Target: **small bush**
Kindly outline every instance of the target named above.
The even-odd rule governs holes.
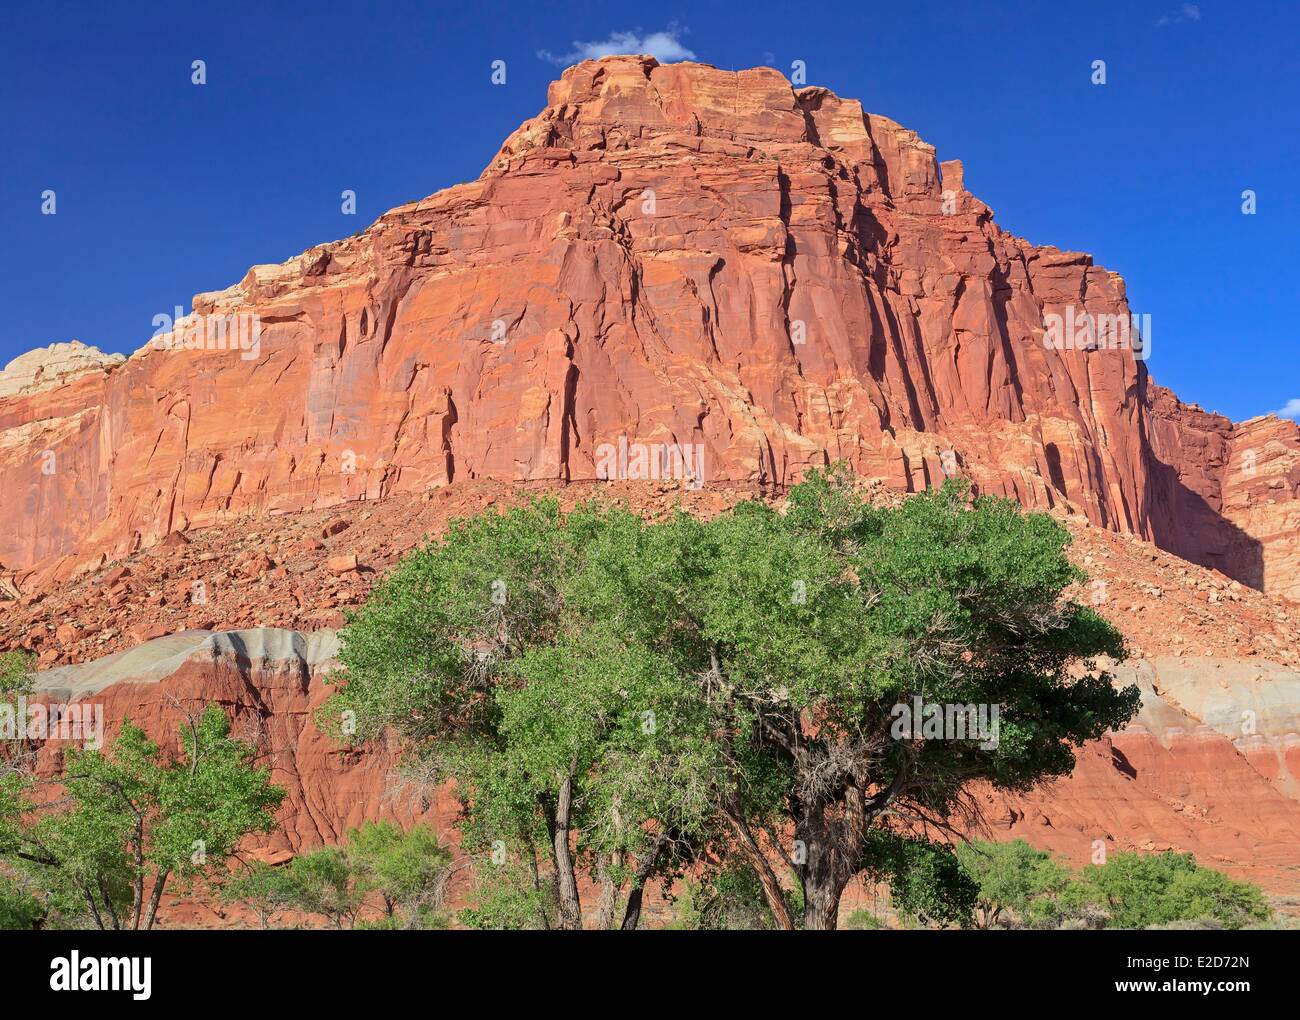
[[[558,925],[558,899],[553,881],[538,879],[521,863],[511,860],[499,865],[485,864],[476,870],[477,899],[474,906],[461,910],[458,916],[461,923],[470,928],[489,930],[551,929]]]
[[[1238,928],[1269,920],[1271,912],[1260,889],[1248,883],[1236,881],[1217,871],[1197,865],[1191,854],[1167,853],[1148,855],[1131,852],[1113,853],[1104,865],[1088,865],[1076,874],[1048,855],[1019,840],[1002,844],[974,843],[956,848],[958,858],[979,887],[974,920],[978,927],[1055,927],[1072,929],[1125,928]]]
[[[874,913],[864,908],[858,908],[851,913],[844,923],[845,928],[853,930],[868,930],[883,929],[888,926]]]
[[[40,927],[46,913],[44,905],[20,882],[7,875],[0,874],[0,930],[32,930]]]
[[[428,825],[417,825],[405,833],[391,822],[369,822],[348,832],[346,846],[326,846],[302,854],[279,868],[256,863],[223,885],[222,896],[228,902],[241,903],[255,912],[264,929],[276,914],[291,911],[324,917],[336,928],[440,928],[448,923],[441,909],[451,865],[451,855]],[[380,918],[359,919],[364,906],[378,898],[384,911]]]
[[[1109,927],[1143,928],[1176,922],[1206,920],[1230,929],[1240,928],[1250,923],[1269,919],[1271,912],[1260,889],[1248,883],[1236,881],[1217,871],[1198,866],[1192,855],[1169,852],[1153,855],[1121,852],[1112,855],[1105,865],[1085,867],[1080,874],[1080,897],[1100,904],[1109,914]]]

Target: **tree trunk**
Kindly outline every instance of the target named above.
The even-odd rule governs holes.
[[[529,840],[528,844],[528,862],[530,874],[534,890],[541,895],[543,888],[538,863],[538,850]],[[547,914],[545,896],[539,895],[538,913],[541,930],[550,930],[550,919]]]
[[[135,873],[132,910],[133,916],[133,930],[140,930],[144,905],[144,858],[143,849],[144,843],[143,820],[142,815],[136,810],[136,819],[133,850]]]
[[[804,924],[805,930],[836,930],[838,926],[838,917],[840,901],[847,883],[841,884],[833,879],[828,881],[810,882],[805,878],[804,887],[805,897]]]
[[[799,831],[804,845],[805,860],[799,871],[804,893],[804,926],[806,930],[837,930],[839,906],[844,891],[856,870],[846,864],[846,857],[840,843],[844,835],[827,822],[822,807],[805,812]]]
[[[645,857],[638,863],[638,867],[633,879],[620,930],[635,930],[639,923],[645,884],[656,865],[659,853],[667,837],[662,834],[656,837]]]
[[[737,808],[732,806],[723,810],[723,816],[728,823],[736,839],[737,847],[753,866],[759,878],[768,906],[779,929],[793,931],[794,925],[790,916],[784,892],[776,875],[766,857],[762,852]]]
[[[637,930],[642,907],[644,884],[634,884],[630,890],[620,930]]]
[[[105,879],[102,875],[98,877],[98,886],[100,894],[112,925],[113,930],[122,930],[116,908],[109,893]]]
[[[163,891],[170,873],[165,871],[159,873],[155,881],[150,899],[144,927],[147,930],[152,930]]]
[[[599,930],[608,930],[612,928],[616,909],[619,889],[611,876],[611,870],[621,866],[621,854],[616,852],[606,857],[602,856],[598,869],[598,880],[600,891],[595,927]]]
[[[570,846],[570,834],[569,829],[572,805],[572,778],[566,777],[561,785],[551,823],[554,861],[556,866],[561,928],[565,930],[580,930],[582,926],[582,917],[573,859]]]
[[[98,930],[107,930],[100,911],[99,910],[93,894],[88,886],[83,885],[82,888],[87,904]]]

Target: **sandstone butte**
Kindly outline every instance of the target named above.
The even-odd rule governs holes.
[[[1289,599],[1300,598],[1300,430],[1270,415],[1239,424],[1177,400],[1125,346],[1055,350],[1043,337],[1048,315],[1129,316],[1123,280],[1082,254],[1035,246],[1002,230],[964,183],[962,168],[908,130],[820,87],[795,89],[771,68],[738,72],[632,56],[580,63],[551,85],[546,108],[511,135],[480,178],[388,212],[365,231],[272,266],[255,266],[235,287],[194,296],[195,321],[258,322],[256,342],[242,349],[188,349],[180,329],[123,359],[73,341],[23,355],[0,374],[0,500],[10,525],[0,533],[0,596],[14,600],[0,643],[37,649],[51,670],[40,689],[95,697],[164,735],[173,711],[159,692],[226,704],[259,730],[293,788],[272,853],[333,839],[363,816],[389,809],[386,751],[344,755],[309,725],[329,640],[274,625],[322,629],[416,538],[358,548],[340,528],[375,514],[398,530],[404,501],[494,486],[584,488],[598,477],[603,443],[675,444],[703,451],[706,511],[750,491],[776,497],[810,467],[842,459],[887,491],[916,492],[952,473],[1066,519],[1105,556],[1162,559],[1142,598],[1194,575],[1198,596],[1142,637],[1148,654],[1131,665],[1149,692],[1139,724],[1081,751],[1075,777],[1031,798],[997,800],[992,812],[1009,832],[1087,860],[1092,837],[1123,846],[1188,848],[1293,893],[1300,873],[1297,741],[1300,688]],[[1272,705],[1259,740],[1237,737],[1231,713],[1211,697],[1228,676],[1239,697]],[[220,569],[218,611],[194,605],[176,563]],[[1214,629],[1236,634],[1189,668],[1171,639],[1210,645]],[[443,794],[402,811],[450,816]],[[333,521],[305,539],[301,523],[332,508]],[[169,563],[147,585],[131,575],[150,561]],[[95,591],[106,592],[117,625],[96,610]],[[295,584],[289,570],[313,571],[321,585]],[[223,634],[159,638],[187,627]]]

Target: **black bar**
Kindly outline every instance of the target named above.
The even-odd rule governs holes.
[[[386,1003],[397,1009],[405,990],[450,1006],[468,994],[487,1008],[506,996],[562,997],[597,1008],[604,990],[654,997],[664,1009],[757,993],[767,1007],[807,1008],[809,988],[820,987],[819,995],[861,995],[863,1010],[910,1003],[1021,1004],[1038,1016],[1063,1007],[1150,997],[1184,1004],[1198,998],[1225,1009],[1259,993],[1275,999],[1293,988],[1297,938],[1288,931],[1110,931],[1038,932],[879,931],[826,933],[720,932],[550,932],[156,931],[147,933],[75,932],[3,933],[0,937],[5,990],[12,1003],[41,998],[92,1007],[108,1000],[132,1010],[226,1002],[240,1013],[282,1000],[297,1010]],[[75,950],[80,967],[102,972],[86,958],[139,958],[137,976],[143,977],[143,958],[149,958],[148,999],[137,1000],[131,991],[54,991],[51,978],[69,971]]]

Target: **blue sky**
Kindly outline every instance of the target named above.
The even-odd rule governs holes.
[[[993,207],[1001,226],[1034,242],[1087,251],[1127,278],[1133,311],[1152,315],[1152,373],[1184,398],[1239,419],[1292,405],[1300,415],[1300,358],[1295,317],[1300,265],[1300,56],[1300,3],[1203,2],[837,3],[746,2],[654,7],[616,3],[141,3],[51,3],[8,7],[0,56],[0,363],[32,347],[71,338],[126,352],[148,341],[154,316],[240,279],[250,264],[281,261],[316,243],[353,233],[390,207],[478,175],[506,135],[545,104],[545,88],[567,57],[606,47],[651,49],[731,68],[806,62],[808,79],[899,121],[938,147],[939,157],[964,160],[968,188]],[[207,85],[191,85],[192,60],[206,61]],[[491,63],[506,60],[507,85],[491,85]],[[341,214],[342,190],[356,191],[357,215]],[[1240,212],[1245,189],[1257,192],[1257,214]],[[1106,61],[1106,85],[1091,84],[1091,64]],[[56,192],[56,215],[41,215],[45,190]]]

